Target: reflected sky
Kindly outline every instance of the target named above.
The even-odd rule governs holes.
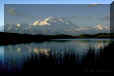
[[[0,63],[1,65],[4,61],[4,47],[2,46],[0,46]]]

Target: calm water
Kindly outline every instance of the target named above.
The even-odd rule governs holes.
[[[30,59],[32,58],[33,59],[37,56],[38,58],[37,59],[39,62],[40,64],[40,56],[43,56],[41,55],[48,57],[51,55],[51,57],[55,57],[55,59],[57,59],[56,65],[57,64],[61,64],[63,63],[64,65],[64,62],[62,62],[63,59],[66,54],[69,55],[66,57],[69,57],[73,55],[78,56],[78,58],[74,60],[78,61],[78,65],[79,64],[83,63],[81,61],[86,55],[89,51],[89,49],[93,49],[93,52],[97,55],[99,55],[100,49],[102,49],[107,46],[110,42],[110,40],[108,39],[101,39],[103,40],[99,39],[68,39],[70,40],[64,39],[60,39],[62,40],[55,40],[39,43],[20,44],[15,45],[1,46],[0,47],[0,64],[1,68],[2,68],[6,70],[7,69],[9,71],[17,69],[20,70],[22,69],[24,64]]]

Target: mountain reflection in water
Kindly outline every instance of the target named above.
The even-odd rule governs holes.
[[[39,43],[20,44],[15,45],[1,46],[0,49],[0,66],[4,66],[1,68],[5,68],[5,70],[7,69],[9,71],[13,71],[11,70],[16,71],[21,71],[26,62],[29,62],[29,60],[35,61],[36,63],[41,64],[62,64],[67,63],[67,62],[69,58],[70,62],[69,60],[68,64],[69,62],[75,64],[76,61],[76,64],[83,64],[82,60],[83,60],[86,55],[90,52],[90,49],[97,57],[102,50],[99,49],[102,49],[107,46],[110,42],[110,40],[108,39],[80,39],[74,40],[70,39],[72,40],[56,40],[50,41]],[[65,57],[67,57],[67,60],[64,60]],[[43,60],[42,56],[46,58]]]

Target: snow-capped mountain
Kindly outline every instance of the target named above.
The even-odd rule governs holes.
[[[56,17],[48,17],[42,20],[40,19],[35,21],[34,20],[32,24],[6,24],[5,27],[5,32],[12,32],[19,33],[34,34],[68,34],[72,35],[85,34],[89,34],[102,33],[109,32],[110,28],[109,26],[105,26],[101,24],[98,24],[95,26],[90,25],[92,26],[78,26],[74,24],[69,20],[64,19],[66,18]]]
[[[99,24],[94,27],[98,30],[110,30],[110,26],[105,26],[101,24]]]
[[[52,26],[57,25],[66,25],[73,24],[71,22],[66,20],[63,18],[58,18],[51,16],[53,17],[49,16],[51,17],[48,17],[43,20],[36,20],[35,23],[34,21],[32,25],[35,26],[49,26],[54,25]]]
[[[103,33],[109,33],[110,31],[110,26],[106,26],[101,24],[98,24],[94,26],[83,26],[78,29],[79,30],[81,34],[86,33],[86,34],[90,34]]]

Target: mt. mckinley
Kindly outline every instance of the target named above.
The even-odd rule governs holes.
[[[32,34],[68,34],[72,35],[87,34],[92,34],[101,33],[105,33],[109,32],[110,28],[109,26],[105,26],[101,24],[99,24],[95,26],[91,25],[92,26],[78,26],[72,23],[73,22],[68,19],[63,18],[59,17],[48,17],[44,19],[43,20],[39,19],[35,21],[31,24],[7,24],[4,26],[5,30],[5,32],[21,33]]]

